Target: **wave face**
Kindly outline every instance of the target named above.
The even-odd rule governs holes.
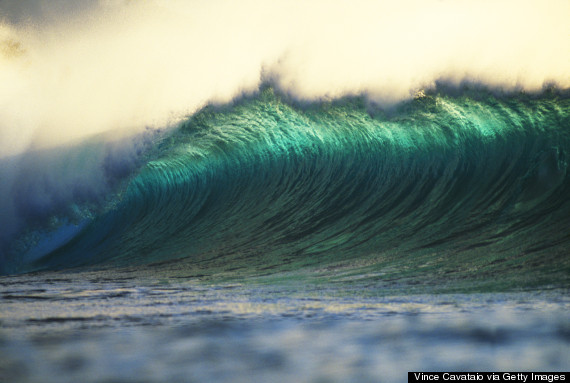
[[[373,278],[389,280],[421,277],[439,284],[466,278],[507,288],[553,284],[568,286],[570,238],[570,179],[568,160],[570,149],[570,98],[553,91],[534,97],[523,95],[494,96],[483,90],[454,93],[438,91],[420,96],[387,113],[377,110],[363,96],[300,105],[268,88],[228,105],[206,107],[160,140],[151,150],[151,154],[106,210],[77,223],[60,226],[53,234],[37,231],[25,253],[13,246],[3,265],[4,273],[98,265],[168,264],[192,270],[193,275],[255,276],[313,270],[347,280]]]

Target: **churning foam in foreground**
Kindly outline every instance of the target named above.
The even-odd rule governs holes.
[[[505,89],[539,90],[548,82],[563,88],[570,87],[570,25],[567,21],[570,5],[567,0],[499,1],[362,1],[224,1],[84,1],[82,7],[71,1],[25,1],[8,0],[0,3],[0,156],[7,157],[34,148],[54,146],[100,132],[164,126],[212,101],[225,102],[242,93],[255,90],[263,80],[270,79],[283,90],[304,100],[365,92],[377,102],[393,103],[404,99],[442,79],[456,83],[467,80]]]

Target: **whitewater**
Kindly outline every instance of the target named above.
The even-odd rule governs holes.
[[[570,283],[570,67],[568,2],[376,1],[336,2],[64,1],[0,2],[0,356],[0,377],[13,381],[407,381],[407,371],[565,371],[570,364],[568,294]]]

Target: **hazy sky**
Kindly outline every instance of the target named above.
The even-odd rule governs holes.
[[[508,89],[519,87],[529,91],[539,90],[545,82],[554,82],[563,87],[570,87],[570,1],[564,0],[402,0],[395,1],[285,0],[281,1],[171,0],[128,1],[0,0],[0,157],[23,151],[32,146],[51,146],[98,132],[163,126],[211,101],[227,101],[244,91],[255,90],[264,76],[271,76],[283,89],[300,98],[312,99],[364,92],[381,103],[393,103],[410,97],[419,90],[433,85],[435,80],[444,79],[459,82],[465,79]]]

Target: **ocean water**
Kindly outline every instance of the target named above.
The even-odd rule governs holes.
[[[539,94],[499,93],[476,87],[461,90],[439,87],[386,110],[361,96],[309,102],[295,100],[267,85],[228,104],[207,106],[171,129],[151,131],[113,143],[96,137],[63,148],[27,153],[28,159],[4,158],[0,170],[19,160],[22,170],[12,189],[15,214],[1,241],[0,380],[25,382],[288,381],[407,381],[407,371],[563,371],[570,366],[570,323],[568,319],[570,276],[570,99],[565,91],[550,89]],[[68,174],[94,163],[104,164],[95,172],[98,187],[87,177],[37,177],[34,169]]]
[[[168,278],[151,270],[84,272],[62,272],[4,278],[2,282],[2,330],[0,334],[0,371],[5,382],[183,382],[221,381],[226,382],[274,381],[331,382],[407,382],[407,371],[563,371],[568,369],[570,333],[568,314],[570,303],[566,290],[501,293],[396,295],[385,296],[376,286],[353,285],[352,289],[297,281],[291,284],[241,283],[204,284],[189,278]]]

